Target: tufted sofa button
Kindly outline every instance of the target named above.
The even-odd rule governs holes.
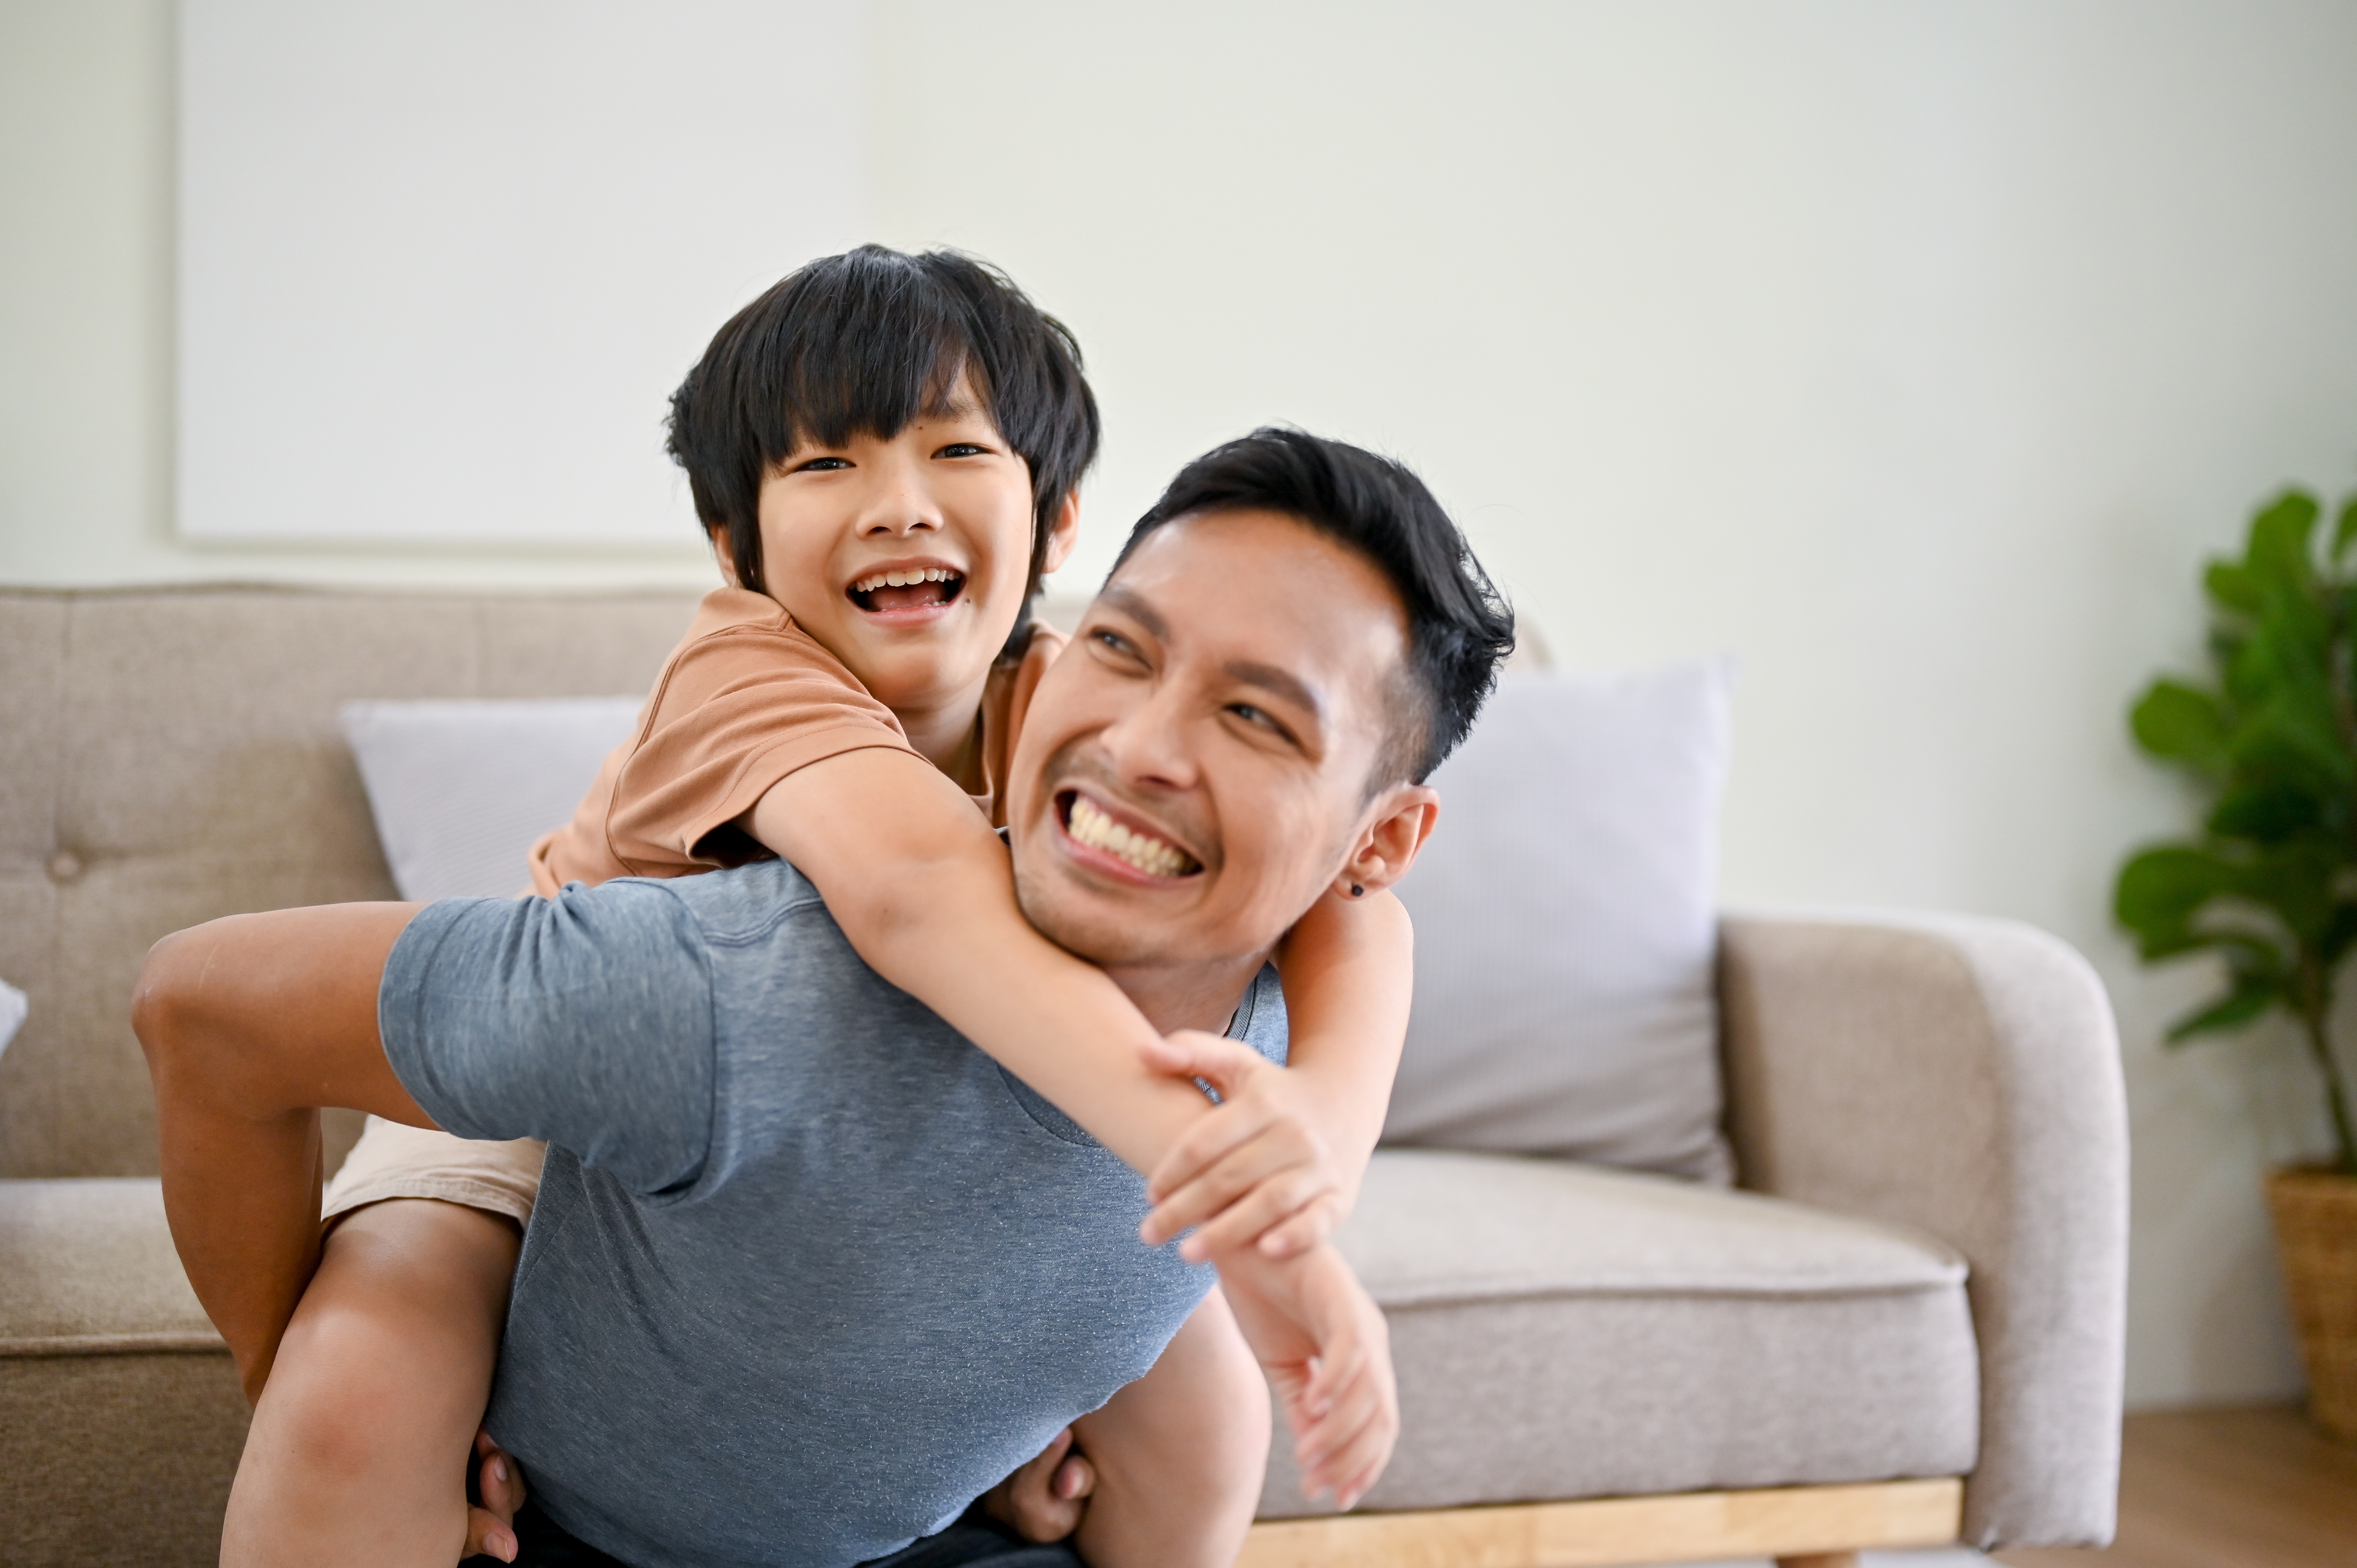
[[[70,850],[61,849],[52,855],[47,865],[47,872],[52,882],[65,884],[78,880],[85,871],[85,864],[80,856]]]

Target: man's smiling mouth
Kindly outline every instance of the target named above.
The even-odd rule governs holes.
[[[853,583],[846,591],[855,604],[864,610],[887,611],[944,606],[954,602],[966,584],[963,575],[951,568],[927,567],[879,572]]]
[[[1077,843],[1110,854],[1150,876],[1175,878],[1190,875],[1201,869],[1200,863],[1182,849],[1157,836],[1117,822],[1077,791],[1067,791],[1058,800],[1066,833]]]

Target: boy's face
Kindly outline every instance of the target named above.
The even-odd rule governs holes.
[[[876,697],[916,726],[931,717],[970,716],[992,662],[1012,628],[1027,587],[1033,534],[1033,496],[1028,470],[961,377],[942,411],[918,418],[888,440],[858,434],[838,446],[802,444],[765,478],[759,502],[764,587],[802,628],[837,656]],[[1049,544],[1048,569],[1060,564],[1076,529],[1076,513],[1070,504]]]

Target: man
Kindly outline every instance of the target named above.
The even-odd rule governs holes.
[[[545,1135],[550,1165],[519,1269],[489,1429],[529,1469],[548,1530],[631,1563],[851,1563],[903,1550],[941,1562],[940,1532],[988,1485],[1147,1367],[1209,1285],[1201,1272],[1135,1241],[1143,1188],[1105,1148],[863,966],[793,869],[773,863],[671,883],[623,881],[544,901],[353,906],[233,918],[159,943],[142,980],[135,1017],[158,1084],[167,1205],[193,1283],[244,1365],[266,1365],[285,1309],[254,1292],[317,1249],[317,1106],[337,1103],[472,1136]],[[1438,811],[1424,778],[1466,731],[1512,639],[1511,619],[1429,492],[1395,464],[1296,433],[1265,430],[1191,464],[1142,522],[1069,652],[1041,679],[1010,766],[1009,834],[1017,897],[1041,932],[1106,970],[1160,1030],[1228,1031],[1272,1055],[1281,1049],[1282,1005],[1265,965],[1277,940],[1329,889],[1385,887],[1407,869]],[[1218,1257],[1226,1294],[1316,1467],[1356,1477],[1380,1466],[1397,1423],[1379,1318],[1329,1246],[1293,1258]],[[1195,1090],[1137,1064],[1091,1129],[1144,1167],[1210,1109]],[[1150,875],[1072,824],[1074,808],[1183,851],[1184,875]],[[1253,1070],[1206,1044],[1200,1059],[1222,1074]]]

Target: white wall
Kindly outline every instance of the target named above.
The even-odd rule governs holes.
[[[1726,647],[1745,660],[1726,844],[1730,898],[1952,907],[2036,920],[2093,954],[2122,1009],[2137,1148],[2130,1390],[2141,1403],[2273,1394],[2297,1386],[2256,1190],[2259,1168],[2314,1135],[2296,1062],[2266,1038],[2164,1057],[2157,1026],[2199,991],[2199,976],[2142,974],[2105,920],[2108,876],[2126,846],[2183,821],[2182,800],[2126,747],[2121,712],[2146,674],[2199,654],[2195,569],[2268,490],[2292,478],[2341,492],[2357,480],[2357,12],[2344,4],[1679,4],[1122,7],[1025,0],[991,10],[903,0],[869,8],[877,237],[965,245],[998,261],[1082,334],[1112,432],[1075,579],[1100,574],[1123,527],[1184,456],[1269,417],[1383,445],[1421,466],[1563,660],[1609,665]],[[659,564],[608,555],[235,553],[176,543],[168,531],[168,36],[162,5],[114,2],[0,11],[0,581],[48,582],[265,575],[322,580],[581,583],[701,573],[690,551]]]

